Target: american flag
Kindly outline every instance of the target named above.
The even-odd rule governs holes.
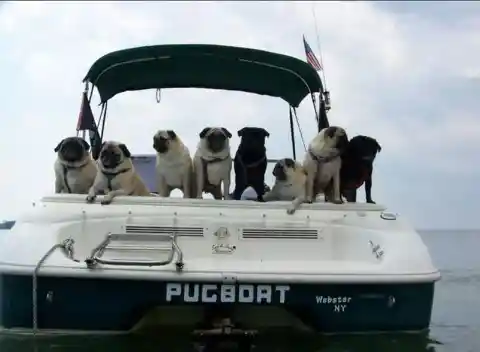
[[[312,67],[318,71],[322,70],[322,66],[313,52],[311,48],[305,39],[304,35],[303,38],[303,40],[307,61]]]

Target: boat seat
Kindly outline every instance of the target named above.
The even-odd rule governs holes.
[[[140,155],[132,155],[131,159],[136,171],[140,176],[143,180],[147,187],[151,193],[157,194],[156,189],[156,172],[155,168],[156,164],[156,154],[142,154]]]

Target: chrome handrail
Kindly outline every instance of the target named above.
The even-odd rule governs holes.
[[[176,241],[178,235],[164,235],[166,234],[147,235],[151,239],[156,238],[156,239],[160,238],[163,240],[167,239],[171,241],[171,246],[168,258],[162,261],[142,261],[120,260],[113,260],[101,259],[105,251],[112,240],[119,239],[125,236],[132,237],[132,234],[118,234],[108,233],[104,240],[96,247],[92,251],[89,257],[84,260],[89,269],[94,269],[98,264],[109,265],[132,266],[163,266],[171,264],[173,262],[176,252],[177,258],[175,264],[177,272],[183,270],[184,265],[182,252]],[[137,236],[144,237],[141,234]]]

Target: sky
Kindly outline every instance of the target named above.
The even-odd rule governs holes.
[[[0,4],[0,74],[3,84],[0,90],[2,97],[0,164],[3,170],[0,185],[0,219],[13,219],[43,196],[54,192],[54,148],[60,140],[75,133],[83,88],[82,79],[95,60],[108,52],[143,45],[186,43],[222,44],[248,47],[283,53],[305,60],[302,34],[319,57],[313,10],[314,5],[328,90],[332,93],[332,109],[329,114],[330,124],[344,127],[350,137],[361,134],[376,138],[383,147],[375,162],[372,194],[375,201],[407,217],[419,229],[480,229],[479,205],[476,199],[480,197],[480,122],[480,2],[316,2],[191,2],[44,2],[4,2]],[[202,128],[215,125],[226,127],[234,134],[231,143],[233,155],[238,145],[237,130],[247,125],[267,128],[271,135],[267,142],[268,158],[290,157],[292,153],[289,138],[288,105],[282,99],[246,93],[193,89],[162,90],[161,103],[156,103],[154,90],[119,94],[110,101],[105,138],[124,142],[134,154],[152,153],[152,137],[157,129],[174,129],[193,154]],[[308,97],[299,107],[299,118],[306,141],[315,136],[314,112]],[[95,92],[92,106],[98,118],[98,97]],[[297,152],[303,159],[303,147],[298,137]],[[361,202],[365,199],[363,187],[357,192]],[[267,171],[267,180],[272,183],[271,171]]]

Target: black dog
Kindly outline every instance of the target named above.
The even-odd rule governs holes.
[[[235,189],[233,193],[233,199],[240,200],[242,194],[249,185],[254,189],[258,196],[257,201],[263,201],[263,196],[265,192],[265,174],[267,166],[267,161],[265,145],[265,138],[269,137],[269,133],[263,128],[251,127],[246,127],[238,131],[238,136],[242,138],[234,159],[235,181]]]
[[[342,165],[340,174],[341,182],[341,194],[346,198],[348,202],[356,202],[356,190],[365,183],[366,202],[375,204],[371,197],[372,180],[373,162],[377,153],[381,151],[381,147],[375,139],[370,137],[360,135],[352,138],[349,142],[346,150],[342,157]]]

